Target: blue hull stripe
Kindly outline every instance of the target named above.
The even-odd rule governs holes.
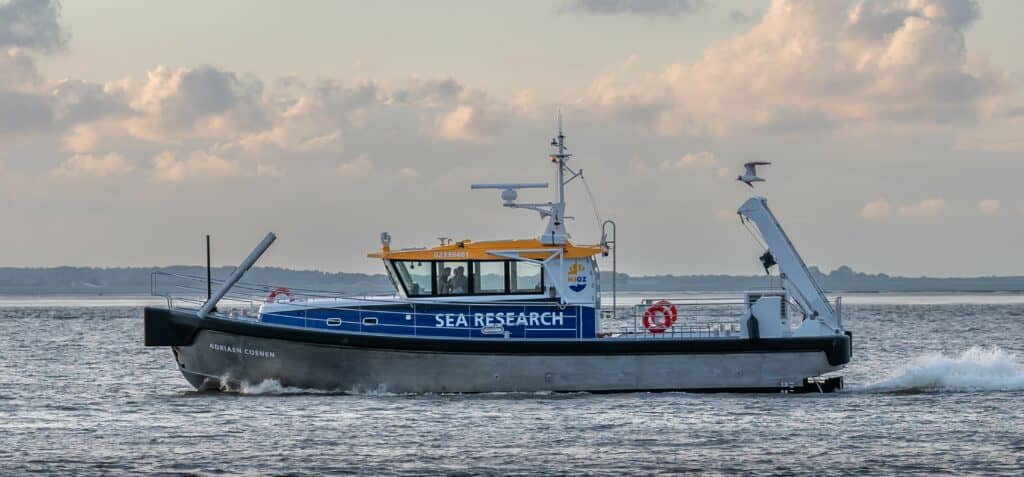
[[[506,332],[510,338],[592,338],[596,336],[596,314],[593,307],[579,306],[505,306],[468,304],[464,305],[434,305],[422,306],[403,305],[363,306],[357,309],[314,308],[262,314],[261,321],[270,324],[327,331],[361,332],[413,336],[480,338],[504,337]]]

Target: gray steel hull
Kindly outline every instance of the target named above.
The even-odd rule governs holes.
[[[599,392],[686,390],[693,391],[759,391],[789,389],[800,386],[804,379],[843,368],[843,363],[831,364],[824,351],[806,350],[757,352],[598,354],[507,354],[401,350],[318,344],[263,337],[248,336],[202,328],[195,333],[190,346],[173,346],[179,368],[191,384],[200,389],[235,389],[242,383],[255,384],[275,379],[283,386],[347,392],[389,392],[396,393],[584,391]]]

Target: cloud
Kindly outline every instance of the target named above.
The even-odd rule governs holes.
[[[124,115],[130,113],[124,93],[119,83],[98,84],[74,79],[66,79],[54,82],[46,80],[37,70],[35,59],[20,47],[0,52],[0,133],[15,132],[48,133],[74,127],[78,123],[93,121],[114,115]]]
[[[994,215],[1000,212],[1001,207],[1001,203],[999,200],[991,199],[986,199],[978,202],[978,209],[981,214],[986,215]]]
[[[37,69],[33,58],[22,49],[12,48],[5,51],[0,50],[0,88],[6,89],[31,90],[31,87],[36,85],[43,80]]]
[[[760,16],[688,59],[658,65],[650,56],[606,59],[614,70],[579,85],[578,75],[530,77],[532,69],[505,81],[471,84],[450,76],[368,76],[364,73],[323,77],[297,71],[304,80],[255,77],[223,65],[149,64],[125,77],[99,81],[42,74],[76,65],[74,44],[66,61],[51,62],[44,51],[25,47],[0,46],[0,158],[8,168],[0,186],[10,206],[0,208],[1,220],[41,230],[55,223],[88,231],[95,220],[106,220],[125,243],[155,243],[143,252],[114,244],[94,251],[80,248],[97,240],[72,240],[57,234],[36,234],[29,242],[9,233],[6,249],[27,251],[12,258],[18,266],[89,260],[98,265],[178,262],[174,236],[204,223],[217,225],[215,211],[187,209],[194,203],[223,201],[224,186],[231,186],[230,208],[265,199],[271,185],[276,196],[260,214],[234,214],[238,223],[219,234],[243,234],[266,215],[301,208],[316,216],[337,214],[337,201],[353,202],[388,187],[441,206],[441,218],[410,213],[405,200],[380,200],[375,215],[398,217],[389,228],[411,246],[432,236],[438,221],[450,216],[479,217],[495,235],[531,235],[531,216],[494,216],[492,206],[467,195],[456,210],[442,190],[461,190],[468,181],[545,180],[551,165],[543,158],[557,106],[563,108],[577,167],[584,168],[605,209],[600,212],[632,230],[661,230],[625,266],[638,273],[665,273],[665,261],[656,254],[684,230],[694,245],[681,257],[697,272],[749,272],[750,256],[715,252],[736,249],[748,238],[737,226],[733,203],[745,189],[733,180],[740,171],[726,157],[790,157],[789,186],[779,184],[782,221],[811,217],[842,256],[833,258],[870,268],[917,273],[1003,273],[1008,249],[995,243],[938,263],[933,256],[975,235],[980,199],[1004,195],[1021,165],[991,153],[950,151],[949,121],[956,121],[956,134],[1020,142],[1022,101],[1002,101],[1015,90],[1003,72],[974,55],[963,34],[977,14],[932,0],[802,1],[777,1]],[[301,220],[280,223],[282,236],[292,236],[303,245],[275,259],[285,266],[364,270],[360,257],[322,259],[339,246],[358,249],[365,238]],[[55,169],[118,191],[116,200],[81,200],[85,184],[49,182]],[[882,233],[847,234],[849,218],[828,210],[860,196],[852,209]],[[806,183],[818,183],[835,201],[786,200]],[[1021,220],[991,220],[992,236],[1020,236]],[[976,198],[963,203],[919,200],[959,187]],[[593,221],[583,219],[571,230],[581,243],[600,235]],[[684,188],[664,184],[663,166],[688,177]],[[925,219],[946,216],[947,232],[937,237]],[[924,158],[937,164],[926,182],[915,176]],[[356,207],[345,212],[347,221],[372,220]],[[152,212],[143,217],[117,205],[126,201]],[[1018,200],[1002,204],[999,218],[1021,206]],[[636,18],[588,17],[585,21],[644,21]],[[983,180],[963,182],[963,166]],[[881,131],[854,140],[837,134]],[[992,130],[992,117],[1009,123],[1005,130]],[[122,167],[104,159],[114,152],[124,158]],[[686,133],[725,135],[728,139],[696,138]],[[707,206],[682,207],[690,196]],[[718,22],[729,22],[719,1]],[[849,160],[868,157],[875,165]],[[905,134],[920,127],[929,134]],[[978,160],[957,165],[960,157]]]
[[[786,131],[849,128],[881,128],[891,125],[931,126],[959,122],[974,122],[988,113],[995,99],[1018,91],[1020,82],[968,52],[963,29],[977,17],[977,3],[967,0],[862,1],[774,0],[756,25],[745,34],[715,43],[696,62],[671,64],[656,72],[613,71],[592,82],[581,102],[599,114],[629,122],[643,121],[666,136],[681,133],[722,135],[751,130]]]
[[[373,163],[366,154],[362,154],[348,162],[340,164],[336,167],[336,172],[343,176],[353,178],[365,178],[375,174],[376,169]]]
[[[675,17],[696,12],[705,6],[704,0],[570,0],[562,5],[560,11],[596,15],[627,15],[640,16],[652,18],[657,17]]]
[[[258,163],[256,167],[256,175],[263,177],[280,177],[282,173],[281,169],[277,166],[273,164]]]
[[[61,8],[59,2],[46,0],[12,0],[0,3],[0,134],[16,132],[47,133],[67,127],[77,121],[94,119],[117,110],[124,112],[127,108],[106,97],[107,93],[102,86],[77,80],[48,81],[39,73],[33,54],[51,54],[65,48],[69,35],[58,21]]]
[[[1015,97],[1016,101],[1004,101],[994,106],[991,120],[980,126],[957,135],[955,147],[959,150],[965,150],[974,152],[1015,153],[1024,152],[1024,137],[1019,133],[1024,127],[1024,101]],[[1018,74],[1019,77],[1024,78],[1023,74]]]
[[[758,20],[763,14],[763,10],[758,9],[749,12],[745,12],[740,10],[733,10],[728,13],[728,18],[735,23],[749,23]]]
[[[0,53],[0,133],[13,131],[39,133],[53,132],[72,127],[77,123],[97,120],[110,115],[130,113],[125,98],[115,82],[104,85],[71,79],[54,82],[48,81],[39,74],[33,58],[22,49],[11,49]]]
[[[949,207],[944,199],[938,198],[926,199],[918,203],[899,207],[899,214],[905,217],[938,217],[944,215],[949,212]]]
[[[665,172],[673,170],[704,168],[711,168],[719,163],[713,153],[705,151],[697,153],[689,153],[676,160],[668,160],[664,161],[659,164],[659,170]]]
[[[862,218],[874,221],[891,218],[895,213],[897,207],[883,199],[878,199],[867,204],[862,208],[861,213]]]
[[[55,178],[78,177],[103,177],[124,175],[133,171],[136,167],[128,162],[122,155],[114,153],[103,155],[82,154],[72,156],[50,172],[50,176]]]
[[[440,106],[452,104],[457,101],[467,88],[452,77],[433,79],[424,79],[414,76],[407,79],[405,83],[389,93],[390,100],[396,103],[407,104],[419,104],[431,106]]]
[[[236,75],[207,65],[196,68],[182,68],[172,69],[162,65],[147,73],[148,80],[132,103],[135,109],[152,111],[171,117],[180,117],[184,119],[193,119],[202,115],[223,112],[240,101],[241,89]]]
[[[43,97],[32,94],[0,90],[0,134],[16,132],[48,129],[53,121],[53,113],[50,103]]]
[[[295,167],[313,169],[335,162],[345,149],[346,131],[360,131],[361,141],[380,144],[420,145],[441,142],[479,142],[493,140],[516,117],[525,117],[527,102],[541,109],[527,93],[518,103],[496,100],[480,89],[469,87],[452,77],[409,77],[378,81],[366,79],[352,82],[330,77],[313,82],[281,81],[274,90],[268,90],[261,79],[210,65],[174,67],[160,64],[148,70],[141,80],[130,77],[102,83],[71,78],[54,81],[41,76],[27,47],[0,47],[0,135],[25,139],[59,136],[46,153],[51,163],[41,166],[50,170],[69,154],[100,155],[115,151],[127,157],[153,157],[167,152],[152,174],[155,181],[179,181],[194,177],[217,175],[216,170],[245,166],[245,176],[275,176]],[[25,8],[25,3],[3,5],[3,9]],[[217,159],[193,157],[197,150]],[[25,162],[25,169],[37,168]],[[398,164],[395,171],[410,164]]]
[[[949,207],[944,199],[940,198],[930,198],[921,200],[919,203],[900,206],[898,210],[901,216],[912,217],[936,217],[944,215],[949,212]]]
[[[437,121],[438,130],[442,138],[454,141],[481,141],[490,139],[497,131],[496,118],[488,111],[470,105],[460,104],[455,109],[441,115]]]
[[[224,158],[258,160],[266,166],[287,156],[291,160],[311,161],[336,158],[344,151],[344,131],[365,129],[371,123],[378,127],[363,134],[392,135],[401,129],[402,135],[419,140],[484,141],[494,138],[517,112],[477,89],[469,88],[452,78],[405,78],[386,85],[367,80],[352,84],[329,78],[310,85],[289,81],[279,89],[266,91],[261,80],[209,66],[175,68],[159,66],[148,71],[146,80],[138,85],[128,80],[100,85],[81,82],[63,82],[59,87],[58,119],[68,128],[63,141],[74,152],[131,148],[149,149],[149,155],[164,150],[179,156],[201,149]]]
[[[880,199],[870,202],[863,207],[861,211],[862,218],[872,221],[881,221],[898,217],[907,218],[931,218],[940,217],[948,214],[950,209],[946,202],[943,198],[926,198],[916,203],[906,204],[894,204],[884,199]]]
[[[51,95],[54,101],[55,115],[58,120],[68,124],[74,124],[97,120],[105,117],[131,114],[124,91],[115,83],[105,84],[99,84],[73,79],[64,79],[55,85],[51,91]]]
[[[10,47],[20,47],[50,52],[64,48],[68,40],[68,35],[61,27],[57,20],[60,15],[60,5],[58,1],[40,0],[11,0],[0,5],[0,49]]]
[[[220,178],[240,175],[241,169],[239,162],[229,160],[201,151],[194,151],[187,159],[179,160],[171,152],[162,152],[153,158],[153,168],[151,174],[152,179],[158,182],[165,182],[176,183],[199,178]]]
[[[242,135],[238,139],[219,146],[221,150],[255,154],[269,154],[285,152],[298,152],[307,153],[321,151],[331,151],[339,154],[343,147],[341,126],[334,118],[332,122],[331,112],[320,99],[304,95],[294,100],[293,104],[279,111],[267,110],[266,115],[272,119],[268,128]]]
[[[232,134],[264,128],[268,123],[262,103],[263,84],[257,79],[249,77],[242,81],[236,74],[207,65],[191,68],[171,68],[161,65],[148,72],[146,83],[133,93],[130,103],[131,108],[138,114],[138,120],[134,127],[136,134],[158,140],[165,140],[182,132],[190,132],[196,135],[215,135]]]
[[[16,132],[47,130],[52,126],[54,116],[52,100],[43,87],[43,80],[36,68],[34,59],[21,49],[13,48],[5,51],[0,50],[0,134]]]

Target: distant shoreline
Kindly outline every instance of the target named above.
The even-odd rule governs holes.
[[[842,296],[843,306],[931,306],[954,305],[977,305],[1024,306],[1024,292],[878,292],[874,293],[857,292],[829,293],[830,297]],[[0,309],[48,309],[53,310],[75,308],[112,308],[124,307],[139,308],[148,306],[165,307],[167,303],[163,297],[140,294],[107,294],[103,295],[69,294],[8,295],[0,293]],[[619,291],[617,305],[621,308],[643,307],[641,299],[684,299],[688,297],[702,297],[737,298],[737,292],[636,291]],[[610,292],[604,292],[601,304],[606,307],[611,305]],[[254,297],[253,305],[263,300],[259,297]]]
[[[169,267],[137,267],[115,268],[76,267],[28,268],[0,267],[0,296],[150,296],[150,274],[154,271],[204,277],[206,268],[198,266],[173,266]],[[812,266],[811,273],[828,293],[880,294],[885,293],[1024,293],[1024,276],[943,278],[925,277],[904,277],[861,273],[844,266],[825,274]],[[392,282],[384,274],[336,273],[257,266],[244,277],[246,282],[355,295],[393,292]],[[619,272],[616,276],[619,292],[676,293],[733,293],[778,284],[778,278],[761,275],[687,275],[633,276]],[[611,272],[602,272],[601,290],[611,292],[612,278]],[[217,267],[212,270],[214,278],[223,278],[231,273],[233,267]]]
[[[159,300],[164,300],[163,295],[153,295],[141,292],[118,292],[100,293],[49,291],[35,293],[27,292],[13,292],[0,291],[0,298],[8,299],[23,298],[42,298],[47,297],[77,299],[91,298],[108,299],[128,299],[151,298]],[[825,290],[825,294],[832,295],[857,296],[888,295],[910,296],[917,295],[925,296],[930,295],[1024,295],[1024,290],[972,290],[962,291],[956,290],[900,291],[859,291]],[[631,296],[676,294],[689,295],[735,294],[741,293],[747,290],[623,290],[619,289],[617,294]],[[612,295],[612,290],[602,290],[602,296],[608,296]]]

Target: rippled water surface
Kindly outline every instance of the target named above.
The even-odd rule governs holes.
[[[832,395],[570,394],[437,395],[419,396],[319,394],[262,383],[236,395],[195,393],[176,370],[169,350],[142,347],[140,308],[115,302],[93,306],[72,302],[54,306],[28,300],[0,304],[0,474],[253,474],[486,475],[591,474],[596,475],[705,473],[718,474],[844,475],[861,474],[1024,474],[1024,303],[1007,297],[958,299],[887,298],[854,300],[844,307],[844,322],[854,333],[854,360],[844,372],[848,389]]]

